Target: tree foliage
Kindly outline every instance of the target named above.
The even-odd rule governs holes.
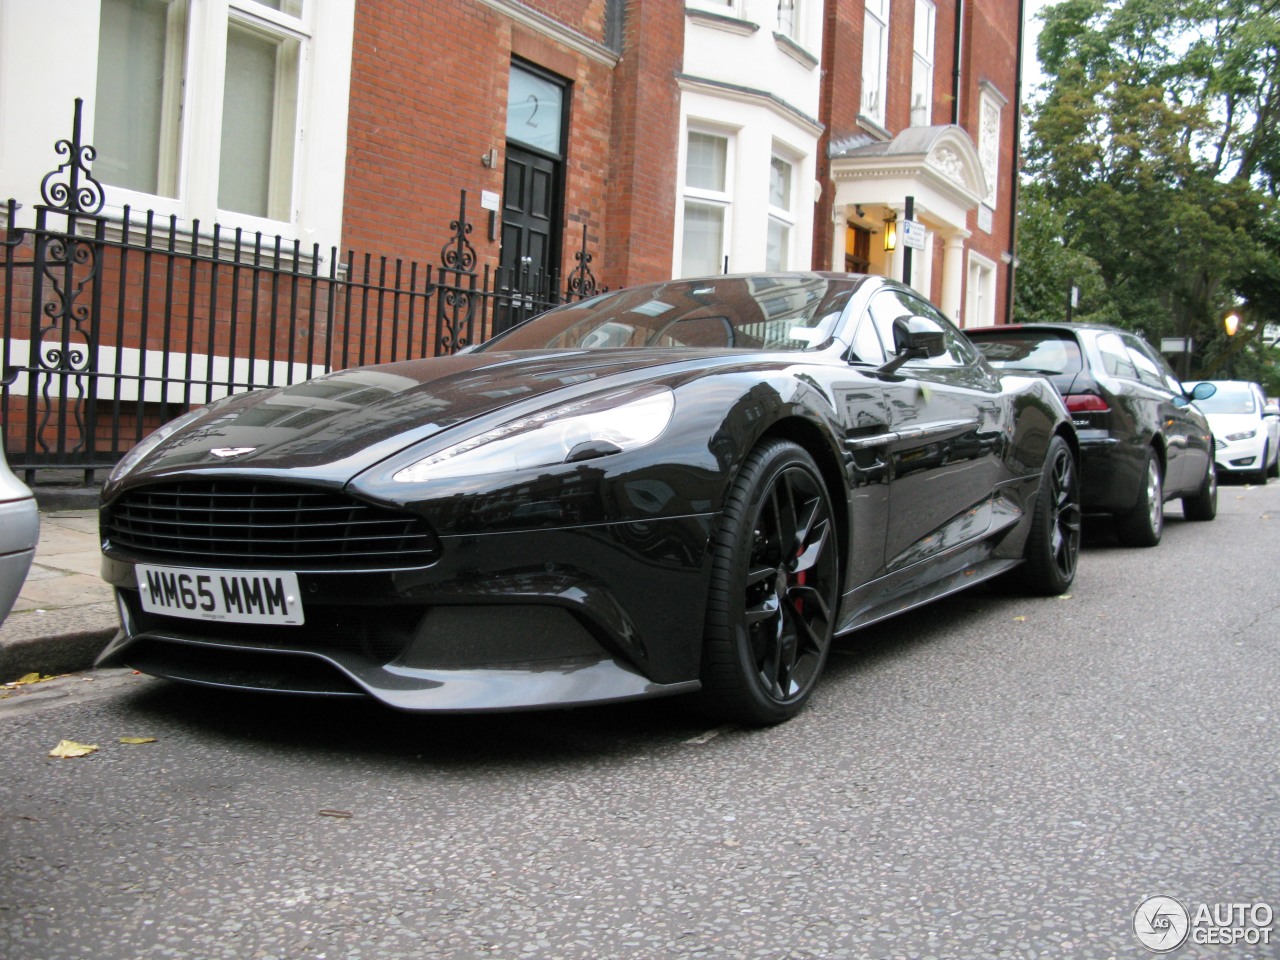
[[[1280,322],[1280,0],[1062,0],[1044,11],[1038,52],[1046,80],[1029,113],[1025,184],[1019,224],[1019,290],[1015,312],[1020,319],[1062,318],[1070,282],[1081,288],[1078,318],[1107,321],[1144,332],[1150,338],[1190,335],[1198,346],[1193,369],[1213,375],[1232,351],[1235,374],[1263,377],[1268,351],[1261,349],[1265,324]],[[1228,343],[1220,321],[1232,309],[1242,316],[1242,330]]]

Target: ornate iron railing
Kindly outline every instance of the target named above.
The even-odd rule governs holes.
[[[82,471],[90,483],[152,429],[188,408],[243,390],[291,384],[333,369],[452,353],[558,303],[598,293],[585,224],[569,277],[481,266],[471,241],[465,190],[438,265],[329,248],[232,231],[124,209],[119,216],[104,216],[104,191],[91,174],[94,149],[81,141],[81,105],[77,100],[71,137],[54,145],[64,162],[44,178],[32,226],[17,227],[18,203],[9,199],[0,244],[0,294],[4,339],[0,349],[0,413],[8,462],[31,483],[42,469]]]

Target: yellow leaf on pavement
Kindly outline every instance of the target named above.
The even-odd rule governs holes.
[[[157,742],[155,737],[119,737],[119,742],[123,744],[131,744],[129,745],[152,743]]]
[[[75,741],[63,739],[49,754],[50,757],[61,758],[73,758],[86,756],[95,752],[100,748],[96,745],[83,744]]]
[[[1027,618],[1026,616],[1017,616],[1012,619],[1016,622],[1025,622]]]

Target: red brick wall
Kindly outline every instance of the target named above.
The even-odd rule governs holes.
[[[565,274],[574,268],[584,225],[597,283],[611,287],[670,276],[679,103],[674,77],[679,68],[683,31],[683,7],[669,3],[628,3],[624,52],[616,68],[559,43],[476,0],[385,0],[356,6],[343,240],[345,246],[436,264],[458,212],[459,192],[466,189],[479,270],[499,263],[499,241],[488,239],[488,213],[480,208],[481,191],[502,192],[507,84],[513,55],[566,78],[571,84],[563,218]],[[600,44],[604,40],[606,0],[529,0],[525,6]],[[480,158],[495,150],[495,165],[485,168]]]
[[[1014,216],[1012,190],[1016,174],[1015,142],[1019,92],[1017,71],[1019,0],[978,0],[968,4],[962,84],[962,123],[977,143],[981,86],[984,81],[992,85],[1007,101],[1001,112],[1001,145],[992,232],[988,235],[971,224],[972,236],[967,246],[997,263],[996,320],[1003,320],[1006,316],[1009,266],[1001,258],[1012,250]]]
[[[617,70],[615,115],[609,143],[612,160],[609,178],[610,222],[604,273],[621,285],[671,278],[676,207],[680,96],[675,79],[683,60],[684,11],[683,4],[635,0],[628,4],[623,58]]]
[[[862,0],[827,0],[824,23],[821,88],[819,109],[824,131],[819,140],[816,175],[823,192],[815,213],[813,253],[813,266],[818,269],[829,269],[833,241],[832,208],[835,190],[830,180],[829,148],[833,139],[838,140],[855,132],[861,94],[861,60],[864,24]]]

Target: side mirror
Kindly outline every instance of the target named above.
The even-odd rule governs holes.
[[[894,372],[903,364],[911,359],[926,359],[942,355],[946,352],[945,331],[936,321],[922,316],[899,317],[893,323],[894,347],[895,355],[877,371],[887,375]]]
[[[1191,400],[1194,401],[1207,399],[1215,394],[1218,388],[1214,384],[1207,382],[1200,382],[1195,385],[1188,395]]]
[[[1275,417],[1280,418],[1280,406],[1275,403],[1267,403],[1263,409],[1263,417]]]

